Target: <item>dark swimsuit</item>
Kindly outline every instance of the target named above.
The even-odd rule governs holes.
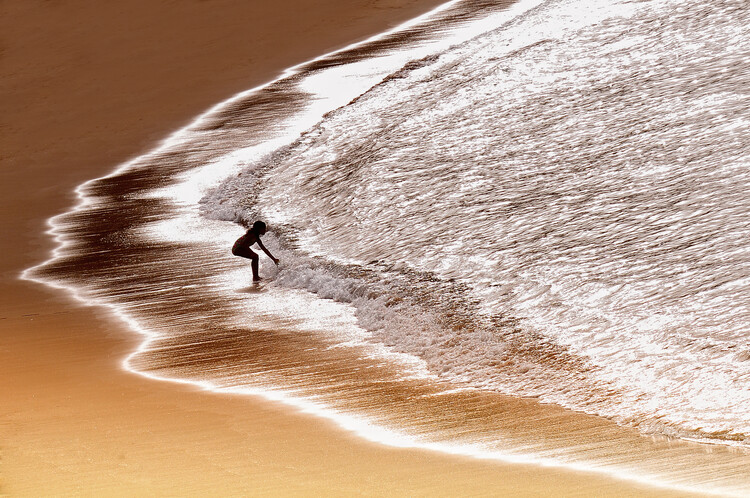
[[[255,252],[251,250],[249,246],[258,241],[256,237],[248,231],[248,232],[239,238],[234,244],[232,248],[232,255],[239,256],[251,259],[257,258],[258,256]],[[253,237],[249,245],[246,240]]]

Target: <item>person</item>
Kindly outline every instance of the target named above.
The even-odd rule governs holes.
[[[259,256],[250,248],[255,242],[277,266],[280,261],[273,256],[263,244],[260,237],[266,233],[267,229],[266,224],[261,221],[256,221],[250,229],[233,244],[232,251],[233,255],[251,259],[251,264],[253,275],[253,281],[261,281],[258,273],[259,261]]]

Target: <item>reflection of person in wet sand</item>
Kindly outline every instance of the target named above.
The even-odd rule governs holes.
[[[256,221],[250,229],[233,244],[232,251],[233,255],[251,259],[251,264],[253,275],[253,281],[261,281],[258,273],[259,257],[255,252],[250,249],[250,245],[256,243],[277,266],[280,261],[272,255],[265,247],[262,243],[260,237],[266,233],[266,224],[261,221]]]

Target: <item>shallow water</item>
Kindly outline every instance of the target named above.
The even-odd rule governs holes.
[[[300,251],[367,267],[372,260],[410,282],[400,286],[423,286],[402,273],[405,268],[463,285],[474,309],[461,302],[450,313],[463,313],[472,324],[455,333],[442,324],[392,327],[382,323],[364,325],[393,349],[418,356],[446,380],[513,394],[531,395],[655,431],[742,442],[750,435],[750,251],[747,213],[750,209],[749,89],[750,39],[746,36],[750,13],[740,2],[664,2],[628,3],[548,2],[513,23],[412,65],[330,115],[290,147],[261,165],[257,198],[245,205],[296,238],[293,246]],[[511,353],[498,321],[511,319],[530,337],[540,335],[550,342],[530,356]],[[319,292],[319,282],[298,282],[297,269],[286,269],[277,282]],[[454,304],[438,295],[429,312],[443,313]],[[554,348],[581,361],[570,372]],[[357,305],[364,315],[370,303]]]
[[[750,273],[747,220],[749,169],[747,90],[750,77],[749,12],[740,1],[522,2],[512,8],[454,2],[420,23],[296,68],[287,77],[221,104],[166,141],[161,148],[79,189],[83,204],[52,222],[63,246],[55,258],[28,275],[73,289],[81,298],[109,305],[149,338],[125,366],[148,376],[202,382],[213,389],[269,395],[331,418],[373,440],[491,458],[558,465],[613,474],[638,481],[705,492],[746,493],[750,423],[750,359],[747,284]],[[242,231],[229,223],[259,218],[269,221],[268,247],[284,262],[278,270],[263,262],[264,286],[250,286],[248,264],[230,257],[228,249]],[[716,442],[716,447],[672,440],[669,436]]]

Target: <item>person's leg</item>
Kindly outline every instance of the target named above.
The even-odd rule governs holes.
[[[258,273],[259,263],[259,256],[255,253],[251,251],[252,255],[251,266],[253,274],[253,281],[257,281],[261,280]]]
[[[260,279],[258,272],[259,264],[259,256],[255,252],[248,248],[239,248],[233,251],[233,255],[243,257],[251,260],[251,266],[253,274],[253,281],[259,281]]]

